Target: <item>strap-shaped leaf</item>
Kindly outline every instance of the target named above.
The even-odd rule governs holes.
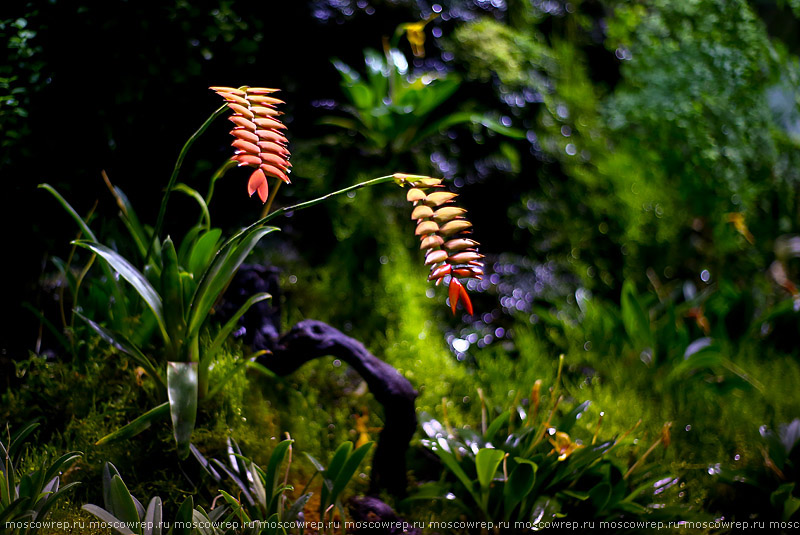
[[[175,522],[173,531],[173,535],[192,535],[193,529],[193,514],[194,510],[193,499],[190,494],[181,504],[175,517]]]
[[[192,197],[198,204],[201,210],[203,219],[205,220],[205,228],[210,228],[210,213],[206,202],[202,195],[198,191],[183,183],[178,183],[173,188],[174,191],[178,191]]]
[[[159,497],[153,497],[149,503],[144,518],[144,524],[143,535],[161,535],[163,526],[163,511],[162,502]]]
[[[349,456],[336,477],[331,494],[330,502],[337,502],[339,495],[344,489],[356,472],[366,456],[373,446],[374,442],[368,442],[357,449]]]
[[[276,491],[277,482],[279,475],[278,471],[285,458],[288,451],[294,441],[287,439],[278,444],[273,451],[270,457],[265,475],[265,491],[267,499],[271,502]]]
[[[313,493],[306,493],[301,496],[294,502],[292,506],[288,511],[285,517],[285,521],[290,522],[297,520],[299,515],[303,510],[306,504],[309,500],[312,497]]]
[[[505,411],[494,419],[489,426],[484,436],[486,442],[490,442],[493,440],[494,436],[501,427],[509,421],[510,415],[510,411]]]
[[[208,230],[201,235],[192,246],[188,252],[188,259],[184,265],[190,273],[198,275],[204,272],[217,251],[217,246],[221,237],[222,231],[218,228]]]
[[[163,418],[170,414],[170,406],[169,402],[165,402],[145,413],[123,427],[98,440],[94,445],[101,445],[116,440],[130,438],[140,433],[149,427],[153,422]]]
[[[126,226],[142,258],[144,258],[146,251],[146,246],[150,239],[150,235],[145,231],[143,226],[141,225],[134,209],[128,198],[120,188],[114,186],[111,191],[115,198],[120,209],[120,215],[124,225]]]
[[[193,298],[188,318],[188,331],[187,338],[191,339],[198,335],[200,328],[207,317],[213,305],[224,290],[233,276],[261,238],[278,229],[274,227],[255,227],[238,234],[232,238],[219,250],[211,264],[205,272]]]
[[[267,293],[259,293],[249,298],[225,324],[220,330],[202,359],[201,360],[201,367],[209,365],[210,360],[214,357],[230,334],[238,324],[239,319],[254,305],[259,302],[263,301],[267,299],[271,299],[271,295]]]
[[[169,349],[171,356],[166,360],[179,361],[184,360],[181,354],[183,345],[186,326],[185,322],[183,296],[177,256],[174,245],[170,237],[166,237],[162,245],[162,254],[161,289],[162,305],[164,309],[164,320],[169,339]]]
[[[132,357],[136,363],[143,367],[149,376],[158,382],[161,387],[166,389],[166,385],[161,375],[151,360],[134,344],[126,337],[120,333],[113,332],[100,325],[79,313],[75,314],[88,325],[106,342],[118,350]]]
[[[455,475],[468,491],[471,494],[477,499],[475,492],[473,481],[469,478],[452,454],[439,446],[436,446],[433,450],[434,452],[451,472]]]
[[[169,343],[169,339],[164,321],[162,299],[143,274],[118,253],[105,246],[93,241],[76,240],[71,243],[90,250],[102,258],[127,281],[132,285],[152,311],[157,320],[160,329],[165,342]]]
[[[348,441],[341,444],[336,450],[332,459],[327,468],[323,473],[324,480],[321,491],[321,507],[325,508],[336,500],[334,497],[329,497],[333,488],[334,483],[344,465],[352,451],[353,443]]]
[[[191,434],[194,428],[197,414],[198,390],[198,362],[167,362],[167,388],[174,436],[176,441],[179,456],[182,460],[188,457]]]
[[[51,508],[60,498],[74,487],[80,484],[79,482],[73,482],[63,486],[64,487],[49,495],[46,500],[43,500],[41,506],[37,509],[33,519],[36,520],[41,520],[47,517]],[[38,532],[39,528],[35,526],[29,531],[29,535],[34,535]]]

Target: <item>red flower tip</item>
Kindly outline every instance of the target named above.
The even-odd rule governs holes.
[[[450,304],[453,315],[455,315],[457,306],[459,299],[462,295],[467,295],[462,285],[459,280],[454,277],[450,279],[449,286],[449,294]]]
[[[257,191],[262,203],[266,203],[268,196],[268,183],[264,172],[259,168],[251,174],[248,183],[248,192],[250,196]]]

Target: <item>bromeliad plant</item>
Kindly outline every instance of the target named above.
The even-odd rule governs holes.
[[[524,131],[506,126],[487,114],[472,110],[463,109],[449,114],[437,113],[461,86],[461,80],[456,74],[433,71],[411,76],[407,57],[399,48],[400,37],[403,32],[398,30],[390,42],[386,42],[382,53],[370,48],[364,51],[366,77],[336,58],[332,61],[341,78],[341,87],[347,102],[342,108],[348,116],[329,116],[322,118],[321,123],[357,132],[364,140],[364,149],[385,155],[405,153],[419,145],[434,134],[460,124],[477,125],[510,138],[525,139]],[[415,53],[419,51],[421,30],[416,23],[399,27],[405,29]]]
[[[677,478],[649,471],[634,484],[632,475],[644,466],[645,459],[660,445],[669,445],[669,424],[647,451],[629,467],[622,466],[610,453],[616,448],[627,444],[632,429],[621,436],[606,440],[599,439],[600,421],[592,437],[583,441],[572,437],[581,434],[573,428],[589,406],[588,400],[562,416],[557,412],[564,398],[554,387],[549,408],[543,406],[540,380],[533,386],[528,406],[513,406],[501,413],[488,425],[485,417],[479,432],[467,427],[455,430],[426,415],[422,417],[422,428],[428,437],[421,443],[437,456],[445,469],[442,481],[423,485],[412,500],[439,500],[444,504],[453,504],[470,519],[547,523],[557,517],[604,519],[634,518],[666,519],[679,513],[672,507],[650,507],[656,495],[675,485]]]
[[[4,440],[0,436],[0,532],[18,535],[34,535],[38,532],[41,521],[46,518],[54,504],[80,482],[74,482],[61,486],[61,474],[82,455],[78,452],[69,452],[49,464],[45,464],[32,472],[22,473],[18,468],[24,442],[39,424],[32,422],[16,432],[8,435],[8,439]]]
[[[188,496],[178,508],[173,521],[165,520],[163,514],[163,503],[160,497],[156,496],[151,499],[146,507],[134,496],[130,493],[119,472],[113,464],[107,462],[104,466],[102,479],[103,491],[103,507],[92,504],[85,504],[82,508],[121,535],[192,535],[205,532],[198,529],[197,525],[222,525],[233,518],[222,519],[226,512],[226,507],[217,508],[211,516],[200,507],[195,508],[192,496]]]
[[[118,350],[130,355],[157,385],[162,402],[121,429],[99,440],[98,444],[135,435],[169,414],[180,457],[187,457],[199,404],[213,397],[224,386],[229,376],[210,386],[209,373],[222,346],[240,318],[253,304],[271,297],[263,293],[252,296],[225,325],[217,329],[212,323],[213,308],[241,265],[263,237],[279,229],[267,224],[277,216],[314,206],[334,196],[365,187],[392,182],[409,189],[409,199],[416,204],[414,218],[418,220],[417,235],[422,237],[428,265],[433,265],[430,281],[449,277],[450,299],[454,314],[460,299],[471,314],[473,309],[465,289],[456,277],[476,278],[481,275],[480,256],[474,249],[475,241],[455,236],[472,226],[463,216],[464,210],[450,205],[456,195],[444,191],[424,192],[429,188],[442,188],[441,180],[419,175],[395,174],[369,180],[306,202],[270,211],[280,185],[289,182],[289,150],[277,107],[282,101],[270,96],[276,89],[244,87],[211,87],[225,102],[184,145],[166,188],[154,229],[142,226],[123,193],[108,183],[119,205],[123,222],[130,232],[137,257],[129,260],[119,251],[101,243],[78,213],[51,186],[43,184],[80,226],[84,239],[75,240],[73,244],[94,254],[84,271],[98,258],[114,304],[108,327],[101,318],[80,316],[91,329]],[[208,208],[216,181],[234,166],[255,168],[248,180],[248,194],[257,193],[265,206],[262,218],[223,241],[220,230],[211,228]],[[212,121],[231,110],[234,156],[212,176],[206,197],[184,184],[177,183],[178,172],[190,147]],[[201,221],[186,234],[178,248],[169,236],[161,242],[160,236],[170,192],[180,191],[196,199],[202,211]],[[143,331],[150,324],[159,342],[155,351],[149,352],[143,338],[121,328],[120,316],[128,317],[139,300],[145,305],[138,325]],[[114,273],[129,284],[138,298],[126,294]],[[251,364],[249,359],[241,359],[234,372]],[[209,332],[209,344],[200,339]]]
[[[236,519],[241,526],[249,526],[238,532],[244,535],[255,535],[263,532],[259,526],[264,523],[275,526],[284,525],[299,519],[305,505],[313,494],[304,491],[289,507],[287,492],[294,490],[288,483],[289,472],[292,462],[292,448],[293,440],[287,439],[277,444],[268,461],[265,470],[243,455],[236,441],[229,438],[227,446],[228,463],[215,459],[207,460],[198,449],[192,446],[192,453],[208,474],[218,482],[222,482],[224,473],[233,482],[237,489],[235,493],[238,498],[224,490],[220,490],[220,494],[231,509],[231,519]],[[287,533],[283,527],[278,527],[274,533]]]

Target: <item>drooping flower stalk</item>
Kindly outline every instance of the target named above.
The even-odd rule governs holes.
[[[473,308],[464,284],[458,278],[474,278],[480,280],[483,274],[482,261],[483,256],[477,252],[478,242],[467,237],[472,224],[465,218],[466,210],[452,205],[458,194],[436,190],[443,187],[442,180],[425,176],[396,174],[396,178],[400,183],[412,185],[407,194],[407,200],[415,206],[410,217],[417,222],[415,234],[421,239],[420,249],[425,251],[425,264],[432,268],[427,280],[436,281],[437,285],[445,279],[448,285],[450,305],[454,315],[458,304],[461,301],[468,314],[473,315]]]
[[[291,166],[289,161],[290,153],[287,147],[288,140],[281,131],[287,127],[277,118],[283,113],[276,110],[277,105],[285,103],[271,96],[277,89],[244,86],[240,88],[214,87],[209,88],[224,98],[233,113],[228,119],[235,125],[230,134],[235,138],[232,144],[236,154],[231,158],[240,166],[247,166],[255,168],[248,181],[248,192],[250,196],[257,192],[262,203],[266,203],[269,196],[267,176],[275,177],[286,183],[290,182],[288,176]]]

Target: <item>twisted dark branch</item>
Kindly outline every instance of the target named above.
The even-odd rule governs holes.
[[[391,366],[370,353],[362,343],[321,321],[305,320],[295,325],[289,332],[278,338],[280,313],[277,307],[279,290],[276,271],[255,266],[247,266],[241,270],[228,293],[228,300],[243,302],[248,296],[260,291],[267,291],[273,295],[272,303],[261,302],[242,319],[246,329],[245,340],[254,350],[269,349],[272,353],[259,358],[260,363],[280,376],[289,375],[311,360],[328,356],[337,358],[348,364],[363,378],[374,397],[384,408],[384,427],[380,433],[372,464],[370,494],[376,495],[384,489],[396,496],[404,496],[407,484],[405,456],[417,423],[414,404],[417,394],[410,382]],[[229,303],[234,310],[240,303]]]

